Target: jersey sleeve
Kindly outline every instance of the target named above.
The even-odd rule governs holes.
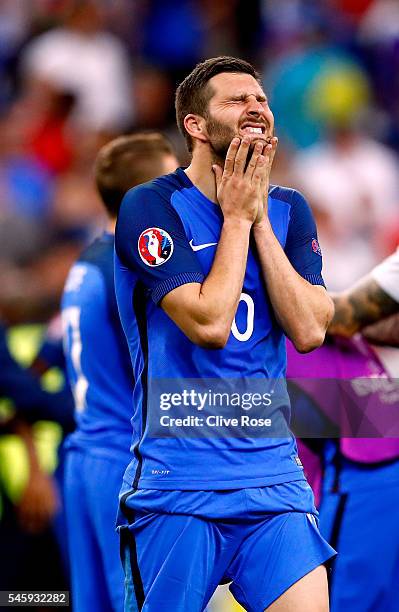
[[[312,212],[305,198],[297,191],[292,191],[291,212],[285,248],[285,252],[295,270],[307,281],[312,284],[325,286],[322,274],[322,254],[318,241],[316,225]]]
[[[153,301],[158,304],[166,294],[181,285],[194,282],[202,283],[204,279],[204,274],[197,258],[190,247],[183,225],[179,216],[168,200],[164,197],[150,184],[144,184],[134,188],[127,193],[122,203],[117,223],[115,237],[115,246],[117,254],[123,265],[134,272],[149,291]]]
[[[371,273],[372,278],[373,278],[385,293],[395,301],[399,303],[399,247],[395,252],[387,258],[380,264],[373,269]]]

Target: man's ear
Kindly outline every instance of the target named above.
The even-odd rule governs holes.
[[[194,139],[204,142],[208,142],[208,137],[206,129],[206,121],[202,116],[193,114],[187,114],[184,119],[184,127],[193,140]]]

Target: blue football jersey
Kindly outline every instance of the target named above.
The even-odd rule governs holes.
[[[240,381],[256,381],[284,380],[286,365],[285,336],[275,318],[266,290],[255,247],[251,243],[241,297],[228,341],[222,350],[209,350],[193,344],[159,306],[163,297],[174,288],[190,282],[201,283],[211,269],[223,222],[221,208],[205,197],[192,183],[181,168],[175,172],[130,190],[123,200],[116,228],[115,285],[120,316],[129,345],[136,381],[134,396],[134,456],[125,477],[134,487],[160,489],[227,489],[261,486],[304,478],[294,439],[290,433],[273,437],[261,426],[254,435],[245,435],[245,427],[235,434],[228,418],[215,435],[209,434],[208,419],[197,416],[197,420],[177,422],[177,435],[163,434],[159,423],[171,423],[172,414],[183,416],[181,395],[169,393],[169,405],[159,406],[153,390],[161,380],[169,388],[187,386],[185,408],[186,414],[194,419],[192,387],[199,381],[235,381],[232,387],[240,387]],[[321,256],[313,216],[303,196],[294,190],[273,186],[269,193],[269,215],[275,234],[296,271],[311,283],[323,285]],[[284,392],[274,410],[274,420],[283,415],[284,422],[289,419],[289,399]],[[214,425],[218,410],[214,408],[211,417]]]
[[[114,236],[105,232],[86,249],[71,269],[67,278],[62,299],[62,312],[64,344],[68,375],[75,399],[77,429],[69,438],[69,446],[89,449],[93,453],[105,456],[114,456],[118,452],[128,460],[132,433],[130,421],[132,413],[133,374],[127,344],[120,322],[115,296],[113,266]]]

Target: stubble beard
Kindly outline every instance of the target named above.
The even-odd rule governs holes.
[[[214,162],[224,165],[228,149],[233,138],[237,135],[234,130],[227,125],[220,122],[208,116],[206,126],[209,137],[209,145],[211,150],[213,161]]]
[[[206,126],[209,137],[209,144],[212,155],[212,161],[223,166],[225,162],[226,156],[233,137],[242,137],[229,126],[218,121],[208,115]],[[247,159],[245,166],[246,167],[252,155],[257,139],[254,139],[250,144],[248,152]]]

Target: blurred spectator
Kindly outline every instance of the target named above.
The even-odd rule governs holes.
[[[131,69],[125,49],[118,38],[104,29],[103,15],[100,4],[92,0],[70,0],[67,4],[64,20],[61,26],[35,37],[26,47],[22,61],[23,75],[30,88],[40,88],[42,83],[51,85],[56,89],[76,96],[76,105],[72,117],[83,130],[115,132],[124,129],[131,123],[132,115]]]
[[[389,223],[396,223],[399,215],[399,164],[393,153],[383,145],[367,137],[349,126],[338,125],[331,133],[330,139],[303,152],[298,153],[294,168],[296,183],[308,196],[317,217],[320,242],[324,253],[324,277],[330,290],[338,290],[346,288],[376,264],[384,253],[383,234]]]

